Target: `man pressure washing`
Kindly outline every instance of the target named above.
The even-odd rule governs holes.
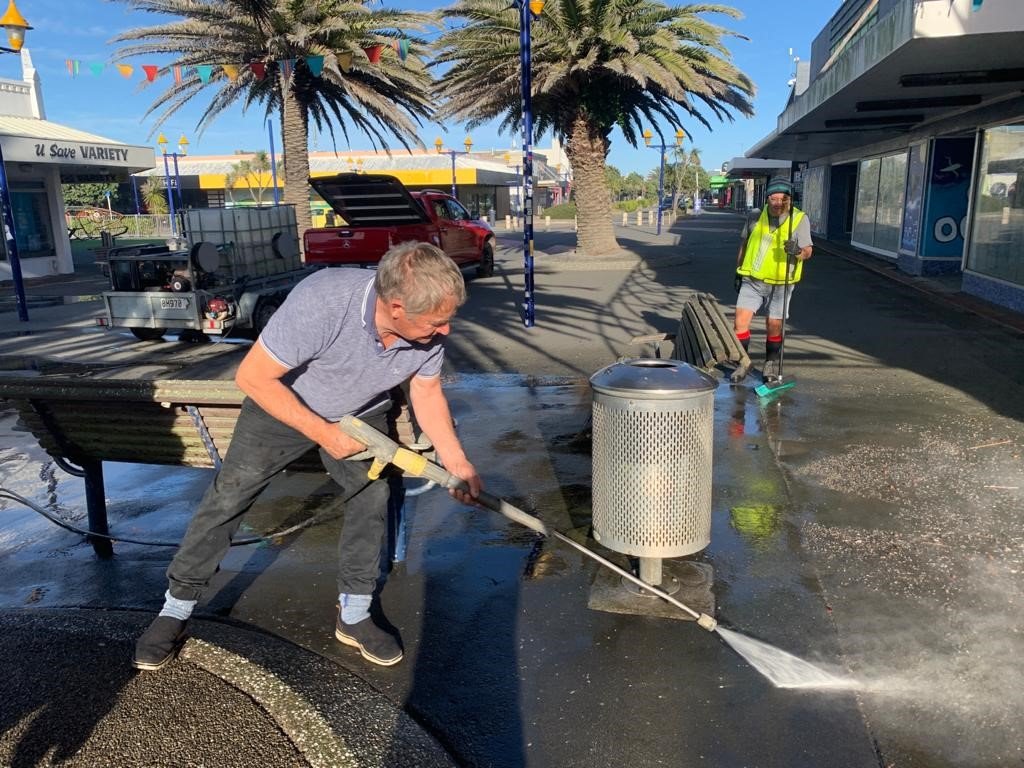
[[[371,461],[361,455],[366,446],[345,433],[338,423],[352,414],[385,432],[390,390],[409,381],[409,400],[418,422],[446,468],[467,489],[451,491],[458,500],[468,503],[481,492],[481,483],[454,430],[440,375],[450,320],[467,295],[459,267],[437,247],[424,243],[403,243],[393,248],[381,259],[378,270],[324,269],[303,280],[288,296],[237,369],[236,383],[246,395],[225,460],[198,508],[168,570],[168,588],[162,610],[136,643],[133,665],[140,670],[158,670],[172,660],[186,638],[190,616],[229,547],[242,518],[275,475],[316,446],[324,467],[337,484],[346,509],[338,550],[338,610],[335,626],[335,639],[358,650],[370,662],[388,667],[402,660],[401,640],[370,617],[370,608],[381,579],[380,562],[390,490],[386,479],[367,479]]]
[[[735,287],[738,293],[734,324],[735,334],[743,348],[749,352],[750,324],[754,315],[764,308],[766,313],[766,351],[763,375],[766,384],[780,380],[784,338],[784,327],[795,286],[801,279],[803,262],[811,257],[813,248],[809,221],[806,215],[792,205],[793,186],[786,179],[777,178],[769,181],[766,190],[766,204],[757,219],[748,219],[741,233],[741,243],[738,254]],[[732,373],[731,380],[735,383],[742,381],[750,371],[742,365]]]

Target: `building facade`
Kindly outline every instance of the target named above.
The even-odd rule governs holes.
[[[74,266],[61,187],[61,183],[123,181],[132,173],[153,167],[154,153],[150,147],[129,145],[46,120],[39,78],[27,47],[20,51],[22,80],[0,79],[0,144],[8,182],[8,192],[14,220],[15,237],[22,274],[27,278],[74,272]],[[12,275],[5,245],[0,253],[0,280],[10,280]]]
[[[383,173],[395,176],[410,190],[436,189],[451,192],[474,214],[480,217],[493,215],[500,219],[521,214],[522,201],[521,155],[512,150],[475,151],[452,156],[425,149],[397,150],[391,153],[363,151],[331,152],[314,151],[309,154],[310,176],[316,178],[345,173]],[[279,196],[284,187],[283,168],[279,167],[276,175],[269,170],[239,174],[239,168],[256,160],[256,152],[240,152],[230,155],[210,155],[188,156],[171,154],[159,159],[155,168],[136,174],[131,190],[125,190],[127,200],[147,178],[158,177],[165,187],[171,189],[176,207],[224,207],[274,204],[275,182]],[[556,141],[552,148],[535,150],[534,171],[534,200],[543,208],[565,201],[571,189],[571,174],[568,163]],[[333,212],[311,189],[310,203],[316,226],[333,224]],[[280,166],[282,157],[274,156],[273,163]]]
[[[1018,0],[846,0],[814,40],[804,82],[797,84],[774,132],[748,151],[748,157],[784,157],[792,161],[792,174],[801,182],[802,204],[818,236],[843,243],[891,262],[910,275],[957,275],[965,292],[1024,313],[1024,45],[1024,4]]]

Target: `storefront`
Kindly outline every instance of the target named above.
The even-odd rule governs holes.
[[[808,166],[803,172],[803,205],[816,235],[891,261],[902,271],[914,276],[959,276],[961,291],[1024,312],[1024,199],[1018,192],[1024,179],[1024,50],[1020,44],[1024,26],[1019,0],[952,0],[934,1],[887,0],[869,5],[862,0],[846,0],[813,42],[806,88],[793,92],[775,131],[750,150],[750,157],[785,157]]]
[[[128,145],[46,120],[36,75],[27,48],[20,53],[24,77],[21,81],[0,79],[0,141],[7,178],[22,277],[28,278],[73,272],[74,268],[61,189],[61,183],[115,181],[126,179],[130,173],[153,167],[155,154],[150,147]],[[0,280],[10,280],[12,276],[6,249],[0,249]]]

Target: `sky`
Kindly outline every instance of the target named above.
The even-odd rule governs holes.
[[[144,87],[141,65],[161,61],[137,58],[131,79],[124,79],[110,63],[117,45],[110,42],[122,30],[158,23],[162,17],[131,10],[116,0],[17,0],[19,9],[32,27],[25,39],[41,78],[47,119],[130,144],[155,146],[154,116],[145,117],[148,108],[169,82],[166,77]],[[793,57],[808,60],[813,39],[841,4],[841,0],[789,0],[783,4],[758,0],[734,0],[728,4],[745,14],[739,21],[715,14],[707,18],[742,35],[725,40],[734,62],[755,84],[754,115],[720,123],[708,114],[711,132],[687,115],[683,124],[692,135],[684,147],[699,149],[704,167],[716,168],[733,157],[740,156],[773,130],[790,92],[787,83],[794,73]],[[198,101],[181,109],[162,129],[173,145],[183,133],[189,139],[189,154],[229,154],[240,149],[268,149],[268,136],[262,110],[228,110],[201,134],[195,128],[205,103]],[[658,166],[658,150],[631,147],[617,130],[612,135],[608,162],[624,173],[635,171],[644,174]],[[474,150],[521,148],[520,135],[499,134],[496,125],[478,127],[471,132]],[[440,135],[449,147],[461,148],[467,132],[460,126],[424,124],[419,136],[428,147]],[[15,55],[0,55],[0,78],[20,79],[20,65]],[[441,7],[427,0],[383,0],[386,6],[417,10]],[[338,144],[338,150],[371,150],[371,142],[353,133],[350,146]],[[311,150],[332,150],[330,138],[311,138]],[[81,60],[80,75],[71,78],[64,63],[68,59]],[[108,64],[97,77],[90,71],[90,62]],[[535,146],[550,146],[551,136],[542,136]],[[667,141],[671,141],[674,131],[662,125]],[[280,133],[275,127],[275,146],[280,149]]]

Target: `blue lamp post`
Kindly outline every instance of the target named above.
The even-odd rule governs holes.
[[[533,327],[535,323],[533,216],[534,212],[533,196],[532,117],[531,39],[531,20],[539,18],[543,10],[545,0],[514,0],[520,15],[520,45],[523,157],[522,169],[523,183],[524,281],[523,320],[525,327]]]
[[[276,168],[277,163],[276,160],[274,140],[273,127],[272,123],[268,118],[267,123],[269,140],[270,158],[271,172],[273,188],[274,206],[277,207],[280,202],[280,194],[278,188],[278,182]]]
[[[473,144],[471,137],[467,136],[464,142],[465,150],[463,151],[443,149],[443,141],[441,137],[437,137],[434,142],[435,148],[438,154],[446,154],[450,156],[451,160],[451,196],[457,199],[456,170],[456,156],[463,154],[469,155]]]
[[[27,304],[18,250],[14,216],[2,150],[0,145],[0,225],[3,229],[3,238],[15,293],[16,307],[19,321],[28,322]],[[25,32],[32,28],[19,12],[13,0],[11,0],[8,9],[0,19],[0,26],[6,31],[9,47],[0,46],[0,50],[16,54],[23,47]]]
[[[170,179],[170,173],[166,146],[168,141],[165,135],[162,132],[158,137],[157,142],[160,146],[163,157],[163,162],[165,170],[165,184],[169,210],[170,225],[172,237],[177,237],[176,217],[174,199],[174,195],[171,188]]]
[[[662,228],[664,184],[665,151],[673,146],[677,147],[681,147],[684,136],[683,130],[678,129],[675,134],[675,145],[657,144],[651,144],[652,134],[650,130],[646,130],[642,133],[646,147],[658,149],[660,154],[657,225],[657,236],[661,234]]]

